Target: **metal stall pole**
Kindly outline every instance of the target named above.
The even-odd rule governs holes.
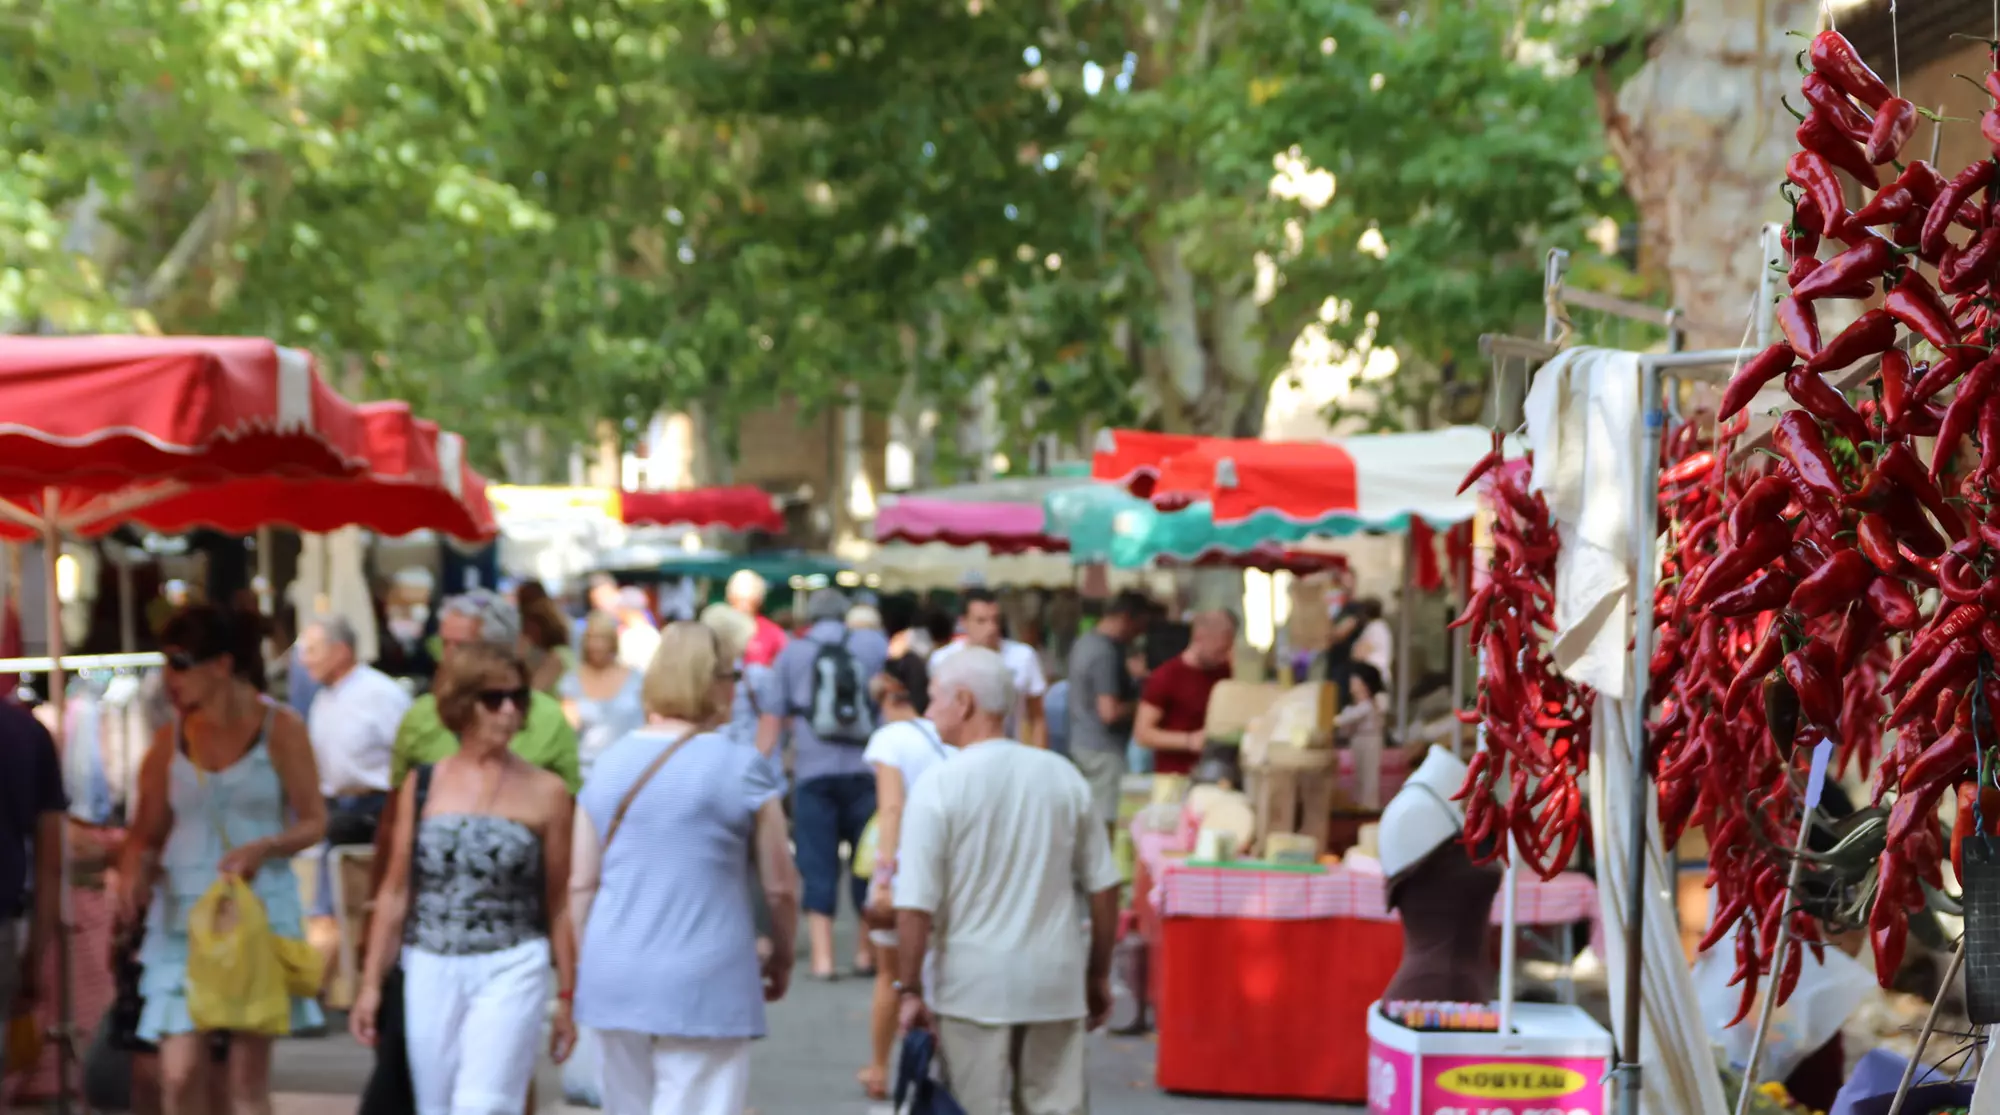
[[[1416,549],[1414,532],[1405,531],[1402,561],[1397,641],[1395,660],[1395,715],[1399,741],[1407,738],[1409,727],[1409,708],[1412,684],[1411,671],[1411,645],[1416,594],[1414,579]]]
[[[1466,658],[1466,640],[1457,636],[1458,632],[1448,632],[1452,637],[1450,641],[1450,681],[1452,697],[1451,706],[1455,713],[1462,705],[1464,694]],[[1465,758],[1464,722],[1454,715],[1450,725],[1450,735],[1453,755],[1461,759]]]
[[[1628,811],[1633,838],[1627,896],[1629,905],[1625,939],[1626,962],[1619,1067],[1619,1115],[1639,1115],[1641,1090],[1641,998],[1643,991],[1644,906],[1647,892],[1646,855],[1651,837],[1646,716],[1649,676],[1645,665],[1652,655],[1657,536],[1652,528],[1658,513],[1659,458],[1664,420],[1660,373],[1666,369],[1712,369],[1732,365],[1756,350],[1732,349],[1641,356],[1640,363],[1644,426],[1634,502],[1636,596],[1633,647],[1633,691],[1627,714],[1634,768]]]
[[[120,642],[120,652],[131,653],[137,650],[137,606],[130,548],[114,538],[111,543],[116,565]]]
[[[1644,912],[1646,892],[1648,781],[1645,771],[1648,664],[1652,653],[1655,539],[1652,527],[1657,518],[1657,492],[1663,416],[1661,408],[1659,366],[1652,358],[1640,358],[1643,429],[1633,517],[1635,539],[1636,609],[1632,656],[1633,689],[1627,724],[1633,763],[1628,813],[1631,841],[1625,952],[1624,995],[1618,1073],[1620,1084],[1619,1115],[1639,1115],[1642,1094],[1641,1041],[1643,978]]]
[[[58,1072],[55,1108],[57,1115],[70,1115],[74,1105],[71,1089],[82,1084],[75,1039],[74,965],[72,942],[75,926],[74,904],[70,880],[72,855],[67,824],[63,825],[60,852],[62,879],[59,889],[56,992],[57,1011],[56,1044]],[[60,490],[50,485],[43,490],[42,543],[44,549],[46,654],[52,659],[49,675],[48,694],[56,740],[61,744],[66,724],[65,670],[63,660],[62,604],[58,584],[58,569],[61,553]]]

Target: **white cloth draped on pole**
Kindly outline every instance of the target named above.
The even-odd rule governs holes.
[[[1531,482],[1547,498],[1562,544],[1557,566],[1554,659],[1564,676],[1596,688],[1589,790],[1601,925],[1614,1026],[1623,1024],[1626,964],[1642,964],[1641,1020],[1642,1110],[1650,1115],[1724,1111],[1728,1109],[1680,940],[1654,802],[1649,800],[1643,831],[1635,831],[1628,805],[1636,770],[1628,723],[1635,580],[1633,546],[1642,409],[1639,361],[1634,353],[1580,347],[1560,353],[1538,372],[1525,404],[1530,444],[1537,455]],[[1642,910],[1628,910],[1633,840],[1647,841],[1645,897]],[[1625,933],[1633,918],[1644,918],[1642,956],[1625,956]]]
[[[1629,527],[1633,514],[1635,446],[1639,444],[1639,370],[1635,353],[1583,348],[1562,352],[1539,371],[1524,404],[1529,443],[1536,449],[1530,488],[1545,493],[1559,536],[1554,617],[1558,629],[1551,650],[1555,666],[1566,676],[1616,701],[1626,698],[1627,650],[1632,635],[1632,548]]]

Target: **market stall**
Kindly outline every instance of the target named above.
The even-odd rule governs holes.
[[[1131,830],[1138,856],[1132,897],[1141,931],[1152,941],[1149,998],[1158,1010],[1159,1054],[1156,1081],[1165,1091],[1359,1104],[1370,1097],[1369,1005],[1380,998],[1403,955],[1403,928],[1385,901],[1386,880],[1378,863],[1362,855],[1316,872],[1188,862],[1189,847],[1181,834],[1154,831],[1141,818]],[[1568,873],[1521,887],[1516,923],[1563,930],[1595,918],[1596,887],[1583,875]],[[1502,910],[1494,909],[1492,923],[1500,926]]]
[[[618,494],[618,517],[626,526],[685,526],[699,528],[714,526],[738,532],[755,530],[775,534],[785,531],[785,520],[775,499],[763,490],[752,486],[741,486],[659,491],[625,491]]]
[[[200,485],[259,475],[352,476],[366,469],[365,425],[359,412],[320,381],[307,354],[252,338],[0,337],[0,411],[9,417],[0,435],[0,535],[41,540],[47,585],[54,586],[61,538],[72,530],[103,530],[153,504],[183,495]],[[73,893],[64,888],[64,934],[51,960],[50,983],[57,989],[52,1029],[58,1112],[70,1111],[76,1092],[78,1007],[72,958],[81,946],[96,958],[103,941],[72,939],[79,922]],[[48,614],[49,694],[61,736],[65,663],[59,609],[50,606]]]
[[[1090,485],[1088,476],[1048,476],[1016,478],[938,488],[883,497],[872,530],[876,542],[915,545],[942,543],[957,547],[983,546],[993,555],[1068,551],[1067,538],[1048,527],[1043,503],[1050,494]]]

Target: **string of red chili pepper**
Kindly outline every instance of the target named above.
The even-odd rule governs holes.
[[[1482,682],[1475,712],[1461,717],[1485,726],[1485,746],[1474,755],[1458,796],[1466,810],[1465,845],[1480,863],[1504,857],[1510,833],[1522,862],[1546,880],[1566,869],[1586,828],[1581,785],[1590,749],[1591,691],[1560,676],[1546,650],[1553,623],[1556,533],[1545,499],[1528,490],[1529,462],[1504,462],[1497,431],[1493,451],[1475,467],[1460,490],[1484,479],[1493,514],[1494,557],[1488,582],[1473,594],[1452,629],[1462,629],[1482,659]]]
[[[1715,891],[1716,914],[1700,946],[1706,950],[1736,933],[1737,967],[1731,982],[1743,988],[1739,1005],[1746,1014],[1771,966],[1778,927],[1790,916],[1794,935],[1816,947],[1821,934],[1785,887],[1791,836],[1778,830],[1797,821],[1806,759],[1792,744],[1801,730],[1796,706],[1765,685],[1767,675],[1782,667],[1789,630],[1778,611],[1797,591],[1781,560],[1744,578],[1745,545],[1771,546],[1765,524],[1791,500],[1778,479],[1726,473],[1730,437],[1718,446],[1700,419],[1680,425],[1665,441],[1660,500],[1665,547],[1655,614],[1660,627],[1650,667],[1650,691],[1659,695],[1659,714],[1649,732],[1666,839],[1677,843],[1688,825],[1699,822],[1710,838],[1708,886]],[[1778,995],[1787,997],[1798,975],[1789,956],[1778,978]],[[1743,583],[1723,590],[1724,578]]]
[[[2000,651],[2000,527],[2000,355],[1996,355],[1995,281],[2000,279],[2000,191],[1995,159],[1983,158],[1949,177],[1923,160],[1911,160],[1886,184],[1875,168],[1897,162],[1916,125],[1917,109],[1891,92],[1836,31],[1814,37],[1801,90],[1807,106],[1786,174],[1795,209],[1784,239],[1788,289],[1775,314],[1785,337],[1745,364],[1724,393],[1720,417],[1730,420],[1767,386],[1779,382],[1798,409],[1783,411],[1772,434],[1778,467],[1744,496],[1765,485],[1769,506],[1687,592],[1695,606],[1749,576],[1772,599],[1789,582],[1774,673],[1765,683],[1766,704],[1793,702],[1804,728],[1839,741],[1840,762],[1868,766],[1885,730],[1895,734],[1874,777],[1877,801],[1893,796],[1869,920],[1881,981],[1893,977],[1905,946],[1908,911],[1924,904],[1924,886],[1941,887],[1944,844],[1935,815],[1941,798],[1973,777],[1978,757],[1971,721],[1974,689],[1999,697],[1991,664]],[[1822,338],[1818,307],[1829,301],[1874,299],[1879,284],[1882,299],[1828,341]],[[1857,407],[1823,377],[1871,359],[1880,363]],[[1897,346],[1905,330],[1936,354],[1919,362]],[[2000,108],[1982,119],[1982,132],[2000,157]],[[1874,195],[1850,212],[1843,173]],[[1766,715],[1765,739],[1787,743],[1782,726]],[[1928,467],[1918,453],[1917,438],[1936,439]],[[2000,71],[1985,86],[2000,102]],[[1891,639],[1907,640],[1900,657],[1891,658]],[[1976,465],[1960,450],[1969,442],[1978,446]],[[1917,601],[1933,591],[1938,601],[1926,612]]]

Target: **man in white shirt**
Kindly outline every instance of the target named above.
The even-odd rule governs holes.
[[[635,586],[627,586],[619,590],[617,601],[619,622],[618,661],[630,669],[643,673],[648,667],[661,642],[661,635],[651,618],[645,591]]]
[[[1045,704],[1048,685],[1038,652],[1026,644],[1003,637],[998,597],[984,587],[965,590],[962,607],[961,637],[933,652],[928,664],[932,672],[966,647],[982,647],[998,654],[1007,668],[1018,703],[1008,714],[1001,734],[1045,750],[1049,743]]]
[[[1110,1008],[1109,968],[1116,927],[1121,879],[1083,777],[1061,756],[1001,737],[1003,722],[1016,705],[1011,670],[995,651],[969,645],[932,670],[929,714],[942,739],[960,754],[926,773],[905,807],[894,890],[897,915],[900,1015],[903,1028],[931,1028],[937,1034],[945,1085],[971,1115],[1086,1115],[1085,1033],[1102,1024]]]
[[[413,700],[400,683],[357,659],[355,630],[344,618],[317,617],[300,633],[299,648],[301,662],[319,686],[307,712],[307,725],[320,774],[322,795],[327,799],[329,844],[370,844],[389,790],[394,742],[399,727]]]

